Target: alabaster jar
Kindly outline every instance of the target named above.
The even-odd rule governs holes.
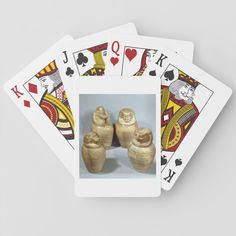
[[[99,136],[101,140],[101,142],[105,148],[105,149],[109,149],[111,147],[113,135],[114,129],[113,131],[113,126],[110,120],[110,116],[109,115],[104,108],[105,107],[100,106],[98,107],[97,107],[95,112],[93,112],[92,121],[92,131],[97,133]]]
[[[156,149],[154,144],[152,143],[153,139],[152,132],[150,129],[144,128],[140,128],[136,129],[134,138],[131,143],[128,149],[128,155],[134,168],[138,171],[141,172],[147,172],[150,168],[152,165],[155,157]]]
[[[89,172],[93,173],[97,173],[102,171],[105,164],[106,158],[106,153],[105,149],[102,144],[99,135],[94,132],[90,132],[86,134],[85,134],[83,142],[84,142],[82,148],[82,157],[86,167]]]
[[[129,145],[134,137],[135,130],[136,130],[138,126],[136,120],[135,114],[134,111],[128,108],[124,108],[119,112],[119,116],[115,126],[116,133],[121,146],[124,148],[128,148]]]

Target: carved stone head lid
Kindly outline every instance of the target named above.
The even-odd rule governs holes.
[[[120,124],[127,125],[131,125],[136,123],[136,119],[135,114],[133,110],[129,108],[123,108],[119,113],[118,121]]]
[[[104,107],[102,106],[98,106],[96,109],[95,114],[101,118],[102,119],[107,119],[108,115]]]
[[[108,114],[103,106],[99,106],[95,109],[97,110],[93,113],[93,122],[98,125],[104,125],[110,123],[110,121],[109,114]]]
[[[104,114],[106,113],[105,108],[103,106],[99,106],[96,108],[96,112]]]
[[[98,134],[94,132],[88,132],[90,133],[86,133],[84,136],[84,137],[83,141],[85,146],[89,148],[97,148],[101,146],[101,140]]]
[[[135,136],[132,142],[135,146],[142,147],[146,147],[151,145],[153,140],[153,138],[152,131],[150,129],[146,128],[137,128],[135,132]]]

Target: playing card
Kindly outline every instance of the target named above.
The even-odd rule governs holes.
[[[70,36],[66,36],[58,42],[19,73],[4,85],[4,89],[12,100],[53,151],[70,173],[74,173],[74,159],[73,155],[74,151],[74,122],[67,95],[65,91],[60,72],[58,70],[57,59],[58,53],[74,40]]]
[[[156,38],[141,36],[136,36],[132,38],[134,41],[134,46],[136,39],[143,42],[143,47],[139,48],[136,47],[132,48],[132,42],[131,37],[129,41],[130,45],[126,44],[126,41],[120,40],[116,37],[109,40],[107,54],[108,56],[106,72],[107,75],[115,75],[119,74],[130,75],[156,75],[155,69],[155,62],[154,62],[159,55],[158,49],[160,48],[160,45],[162,45],[177,53],[191,62],[193,59],[194,46],[192,42],[186,41],[168,39],[160,38]],[[152,48],[144,48],[144,45],[152,45]],[[126,47],[124,51],[124,46]]]
[[[107,63],[107,69],[106,71],[107,75],[116,74],[123,74],[127,73],[127,75],[154,75],[155,77],[156,73],[155,70],[151,68],[155,68],[155,60],[159,54],[157,49],[161,44],[167,47],[180,55],[190,61],[193,61],[193,56],[194,46],[192,42],[177,40],[159,38],[155,38],[142,36],[138,36],[131,38],[135,41],[138,37],[139,42],[142,41],[143,45],[152,45],[153,48],[148,48],[148,50],[145,48],[132,48],[132,41],[130,37],[129,44],[130,42],[130,47],[128,48],[129,45],[127,45],[126,51],[123,50],[126,42],[121,41],[114,39],[109,41],[108,49],[108,53],[109,57]],[[126,63],[129,67],[127,68]],[[130,69],[130,71],[126,70]]]
[[[65,86],[70,101],[73,102],[73,85],[72,81],[74,77],[82,76],[86,76],[103,75],[105,70],[107,57],[107,37],[114,34],[118,35],[119,34],[136,35],[137,31],[135,26],[132,22],[127,24],[123,25],[113,28],[97,33],[74,40],[74,42],[68,46],[66,50],[61,51],[60,59],[58,60],[59,70],[61,74],[66,75],[63,78],[63,82]]]
[[[157,40],[166,47],[171,50],[175,51],[175,53],[177,53],[182,57],[189,61],[189,62],[193,62],[194,50],[194,46],[193,42],[189,41],[181,40],[177,40],[164,38],[160,38],[150,37],[154,40]],[[147,36],[143,36],[141,37],[145,37]]]
[[[112,35],[137,35],[137,33],[134,23],[128,24],[95,34],[79,39],[75,40],[74,43],[69,46],[66,51],[63,51],[61,55],[60,60],[58,60],[59,67],[59,71],[67,76],[63,80],[70,102],[71,100],[72,109],[73,111],[73,87],[72,82],[73,78],[78,78],[78,76],[91,76],[112,75],[116,75],[120,74],[119,65],[116,65],[119,59],[114,55],[109,58],[107,50],[111,51],[118,55],[119,53],[120,45],[115,42],[109,40]],[[183,56],[190,60],[194,59],[193,58],[193,52],[194,50],[193,43],[185,41],[167,39],[157,38],[153,38],[153,41],[161,42],[167,45],[171,48],[179,53]],[[145,38],[144,35],[140,37]]]
[[[196,66],[164,47],[156,41],[148,38],[134,37],[130,37],[123,38],[114,37],[113,42],[119,42],[120,58],[118,59],[122,62],[119,66],[120,75],[129,75],[142,76],[140,75],[158,76],[161,80],[162,87],[161,92],[161,139],[162,155],[161,159],[162,175],[162,187],[166,190],[170,190],[180,175],[195,151],[228,100],[232,93],[231,89]]]
[[[161,192],[160,149],[160,81],[154,77],[149,77],[138,80],[132,77],[123,77],[93,76],[86,78],[81,77],[78,79],[74,80],[74,89],[75,107],[74,111],[76,136],[75,141],[75,195],[82,197],[150,197],[159,196]],[[111,141],[117,135],[122,146],[128,144],[127,148],[112,146]]]

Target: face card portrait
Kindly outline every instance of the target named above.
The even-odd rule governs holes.
[[[183,61],[177,57],[171,57],[170,62],[161,75],[161,145],[162,149],[161,158],[162,186],[165,190],[170,190],[174,185],[189,161],[211,127],[232,94],[232,90],[216,79],[195,66]]]
[[[138,82],[132,77],[106,77],[90,77],[86,80],[82,79],[74,82],[75,100],[75,131],[76,129],[75,154],[76,161],[75,170],[75,185],[76,195],[81,196],[107,197],[130,196],[142,197],[147,196],[159,196],[161,187],[160,154],[160,81],[155,78],[149,78]],[[115,142],[118,140],[119,145]]]
[[[54,60],[41,70],[32,78],[23,85],[25,89],[51,121],[68,142],[72,145],[74,138],[74,122],[72,113],[64,86],[59,72],[55,60]]]
[[[212,90],[186,74],[174,66],[170,64],[166,69],[161,77],[161,123],[161,141],[162,149],[161,164],[162,172],[166,167],[170,160],[174,155],[175,151],[180,147],[181,143],[202,111],[214,92]],[[180,166],[183,160],[181,159],[175,159],[176,166]]]
[[[135,76],[156,76],[157,74],[156,70],[158,70],[158,64],[163,62],[161,61],[165,59],[165,56],[160,54],[157,49],[148,49],[132,47],[125,47],[124,49],[124,53],[122,69],[122,75],[131,75],[131,74]]]

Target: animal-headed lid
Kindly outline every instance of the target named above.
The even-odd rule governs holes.
[[[142,147],[146,147],[151,145],[152,143],[153,138],[152,131],[150,129],[146,128],[137,128],[135,132],[135,136],[132,142],[135,146]]]
[[[83,141],[85,146],[89,148],[97,148],[101,146],[101,140],[98,134],[94,132],[88,132],[90,133],[86,133],[84,136],[84,137]]]

